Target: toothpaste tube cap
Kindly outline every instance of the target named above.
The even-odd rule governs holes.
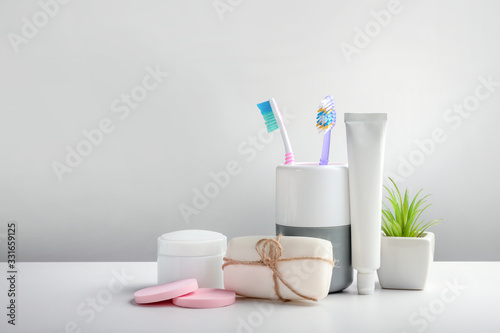
[[[368,273],[364,273],[358,272],[357,275],[357,284],[358,294],[362,295],[366,295],[373,294],[374,290],[375,282],[375,271],[373,271]]]

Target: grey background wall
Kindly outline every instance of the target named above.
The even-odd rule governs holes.
[[[402,187],[433,194],[425,219],[442,218],[447,220],[436,228],[436,260],[500,260],[498,198],[500,159],[497,154],[500,141],[500,61],[498,1],[435,1],[425,0],[355,1],[272,1],[214,0],[178,1],[1,1],[0,5],[0,157],[0,259],[5,260],[7,222],[18,222],[18,261],[152,261],[156,259],[156,239],[161,233],[188,228],[215,230],[231,236],[274,233],[274,168],[284,160],[281,137],[265,134],[263,121],[255,104],[274,97],[286,114],[289,133],[298,161],[318,161],[322,142],[313,125],[317,104],[327,94],[334,94],[339,119],[333,133],[332,161],[346,162],[345,131],[342,115],[346,112],[387,112],[389,116],[385,170]]]

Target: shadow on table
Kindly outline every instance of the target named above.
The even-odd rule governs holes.
[[[132,305],[138,307],[144,307],[148,308],[155,307],[175,307],[171,300],[164,301],[151,303],[143,304],[138,304],[134,301],[136,300],[132,298],[129,302]]]

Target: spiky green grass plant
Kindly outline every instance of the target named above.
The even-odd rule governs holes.
[[[440,219],[424,223],[424,221],[418,221],[421,215],[431,204],[426,204],[426,198],[430,196],[430,194],[418,199],[419,196],[423,189],[418,192],[412,200],[410,205],[408,189],[405,190],[404,197],[402,197],[401,193],[393,180],[389,178],[395,189],[392,190],[385,186],[384,187],[387,191],[389,196],[384,197],[390,201],[390,207],[384,202],[382,212],[382,230],[386,236],[393,237],[422,237],[425,231],[430,227],[439,223]]]

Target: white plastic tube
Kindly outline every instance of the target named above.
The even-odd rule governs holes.
[[[352,264],[357,271],[357,286],[359,294],[372,294],[374,290],[375,272],[380,266],[381,213],[382,205],[382,183],[387,113],[345,113],[344,118],[346,128],[348,155],[351,224]]]

